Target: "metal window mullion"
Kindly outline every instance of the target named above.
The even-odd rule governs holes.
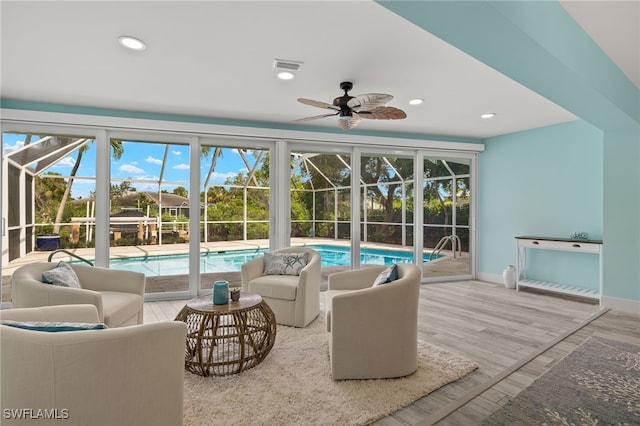
[[[189,204],[190,208],[189,219],[189,275],[188,279],[189,293],[193,298],[200,293],[200,240],[199,236],[200,232],[200,191],[201,141],[199,137],[192,137],[189,142],[189,155],[190,159],[189,180]]]
[[[105,131],[96,131],[95,137],[96,151],[96,176],[95,187],[96,195],[95,218],[95,266],[109,267],[109,249],[110,209],[110,139],[110,133]]]

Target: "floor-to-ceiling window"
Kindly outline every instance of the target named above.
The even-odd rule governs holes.
[[[413,154],[400,155],[381,151],[365,151],[360,157],[359,189],[360,201],[360,237],[361,263],[376,263],[385,264],[399,262],[414,262],[413,242]]]
[[[233,286],[241,286],[240,272],[241,264],[256,257],[269,248],[270,224],[270,148],[272,143],[268,141],[237,138],[203,138],[200,159],[200,192],[201,210],[200,241],[201,251],[200,255],[201,287],[210,289],[215,280],[227,280]]]
[[[350,267],[351,263],[351,174],[351,154],[347,152],[322,152],[312,151],[303,149],[291,151],[290,156],[291,171],[290,184],[291,220],[291,243],[302,244],[321,250],[323,267],[327,272]]]
[[[64,249],[79,253],[87,259],[93,259],[94,246],[93,223],[80,221],[93,206],[92,198],[95,188],[93,175],[95,168],[95,139],[89,134],[57,133],[46,131],[4,131],[2,135],[3,206],[2,283],[2,300],[6,302],[11,300],[9,280],[13,269],[9,264],[35,252],[45,255],[51,255],[57,250]],[[60,260],[64,255],[54,255],[53,260]]]
[[[171,139],[161,140],[150,138],[122,138],[118,136],[109,138],[113,153],[110,164],[109,219],[109,268],[132,270],[144,273],[146,277],[146,293],[188,291],[189,261],[189,218],[191,214],[198,214],[198,208],[192,209],[189,200],[190,146]]]
[[[470,256],[472,249],[471,219],[473,214],[472,205],[474,194],[472,194],[471,167],[472,159],[462,157],[438,157],[430,155],[424,158],[423,168],[423,221],[424,247],[430,247],[429,264],[425,264],[426,277],[435,278],[467,276],[471,274]]]

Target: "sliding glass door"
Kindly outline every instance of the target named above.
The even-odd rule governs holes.
[[[291,244],[309,246],[321,251],[324,274],[350,268],[351,262],[351,174],[351,155],[346,152],[321,152],[302,149],[290,152],[291,176],[290,181],[291,219]]]
[[[146,274],[146,292],[151,293],[188,291],[189,262],[189,215],[198,213],[197,208],[192,211],[189,200],[190,145],[168,140],[110,138],[110,143],[114,150],[110,165],[109,240],[109,266],[113,269],[132,270]]]
[[[428,261],[424,263],[424,276],[431,278],[463,277],[471,275],[472,244],[471,221],[473,214],[473,204],[471,158],[441,157],[428,156],[424,158],[423,193],[423,230],[425,251],[429,252]]]
[[[4,131],[2,137],[2,302],[10,302],[10,277],[14,270],[26,261],[47,261],[53,255],[52,261],[65,260],[78,260],[56,251],[62,249],[91,261],[95,258],[94,222],[85,219],[94,205],[95,183],[94,173],[96,161],[95,140],[91,134],[58,133],[43,131]]]
[[[270,226],[270,151],[271,143],[266,141],[226,138],[207,138],[202,140],[200,160],[200,200],[201,204],[199,237],[200,241],[200,290],[211,290],[214,280],[227,280],[231,286],[241,286],[240,268],[243,263],[260,255],[269,248]]]
[[[414,203],[414,185],[413,154],[401,155],[389,153],[379,152],[361,154],[360,175],[360,201],[361,213],[360,218],[361,234],[360,241],[361,263],[376,264],[388,264],[400,262],[414,262],[413,239]]]

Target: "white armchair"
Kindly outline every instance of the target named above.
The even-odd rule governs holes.
[[[402,263],[398,265],[398,280],[374,287],[372,285],[378,274],[384,270],[387,266],[364,266],[360,269],[341,272],[329,275],[328,288],[326,295],[326,323],[329,334],[329,353],[333,379],[365,379],[401,377],[413,373],[417,368],[417,332],[418,306],[421,276],[421,270],[414,264]]]
[[[184,357],[186,335],[186,324],[182,322],[169,321],[126,327],[97,330],[58,332],[31,331],[0,324],[0,367],[1,373],[0,404],[3,415],[2,425],[49,424],[108,426],[115,425],[158,426],[183,425]],[[0,311],[0,320],[25,321],[50,321],[100,323],[96,306],[77,304],[32,308],[9,309]],[[19,409],[33,409],[31,413],[22,411],[23,416],[36,416],[38,409],[47,410],[59,419],[17,419]]]
[[[71,265],[81,283],[82,289],[46,284],[42,282],[42,273],[56,267],[57,262],[35,262],[23,266],[15,270],[11,279],[12,307],[17,308],[77,304],[91,304],[96,306],[100,322],[104,322],[109,327],[118,327],[143,323],[143,309],[145,282],[145,275],[137,272],[116,270],[85,265]]]
[[[264,256],[261,256],[242,265],[241,272],[243,290],[260,295],[274,312],[278,324],[297,327],[305,327],[319,315],[320,309],[321,259],[320,255],[316,250],[300,247],[289,247],[284,249],[274,250],[273,253],[309,253],[308,264],[301,270],[299,276],[291,275],[264,275]]]

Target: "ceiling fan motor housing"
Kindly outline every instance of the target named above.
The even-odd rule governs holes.
[[[342,117],[352,117],[352,110],[347,104],[349,100],[354,98],[353,96],[349,96],[348,93],[353,87],[353,82],[340,82],[340,88],[344,91],[344,95],[340,97],[335,98],[332,105],[339,107],[340,111],[339,116]]]
[[[334,99],[333,104],[333,105],[338,107],[340,108],[339,115],[340,117],[346,116],[351,117],[352,115],[352,110],[347,104],[348,101],[354,97],[351,96],[345,96],[337,98]]]

